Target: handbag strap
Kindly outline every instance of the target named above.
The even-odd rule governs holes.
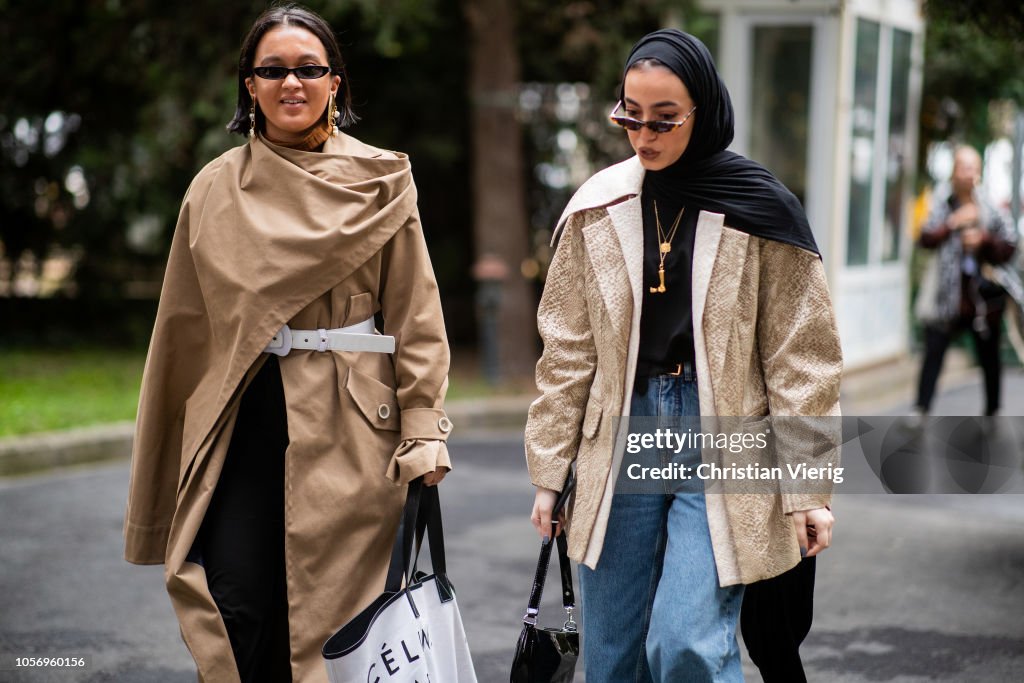
[[[563,605],[572,621],[572,611],[575,606],[570,560],[568,556],[566,534],[564,530],[562,534],[556,537],[556,546],[559,554],[560,574],[562,589],[562,599]],[[554,519],[564,509],[576,486],[576,473],[574,469],[569,473],[565,486],[556,501],[552,514]]]
[[[546,579],[553,544],[558,551],[562,589],[562,604],[568,615],[568,619],[565,625],[566,630],[575,630],[575,623],[573,619],[573,611],[575,607],[575,600],[572,582],[571,565],[568,555],[566,536],[564,532],[556,537],[557,517],[564,506],[575,485],[575,473],[571,473],[563,490],[559,495],[552,511],[552,523],[551,534],[546,541],[542,541],[538,562],[526,612],[523,618],[524,623],[535,626]]]
[[[570,560],[568,556],[566,535],[564,532],[556,538],[556,546],[558,551],[560,570],[560,574],[562,589],[562,600],[563,606],[567,611],[575,608],[575,599],[574,595]]]
[[[417,516],[420,504],[420,495],[423,483],[417,479],[410,482],[402,514],[394,541],[385,584],[385,592],[398,592],[403,587],[403,579],[408,582],[409,568]]]
[[[429,542],[432,567],[434,574],[446,575],[446,560],[438,490],[436,486],[423,486],[421,477],[410,482],[401,520],[396,533],[384,589],[388,592],[398,592],[404,584],[409,586],[413,581],[423,536],[425,531]]]
[[[423,538],[425,533],[428,539],[432,571],[436,575],[446,575],[446,558],[438,486],[422,487],[421,499],[416,531],[416,542],[411,576],[415,576]]]

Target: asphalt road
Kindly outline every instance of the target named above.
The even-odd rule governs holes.
[[[884,496],[838,495],[834,508],[838,519],[834,546],[819,558],[813,630],[802,648],[810,680],[843,683],[946,681],[1024,682],[1024,496]],[[162,566],[138,567],[122,561],[121,527],[128,476],[128,463],[120,462],[0,481],[0,681],[56,681],[185,683],[197,680],[163,585]],[[533,493],[526,477],[520,432],[454,436],[451,445],[456,467],[441,487],[448,560],[481,683],[505,682],[540,544],[527,519]],[[941,394],[935,413],[966,416],[977,412],[979,388],[975,383]],[[85,656],[86,667],[76,670],[13,670],[14,656]],[[1006,414],[1024,414],[1024,373],[1011,372],[1004,387]],[[542,611],[542,624],[561,623],[558,590],[549,590]],[[761,681],[748,660],[743,668],[749,681]]]
[[[1024,496],[861,496],[849,495],[836,500],[837,542],[819,561],[815,626],[803,649],[811,680],[844,683],[879,681],[1023,681],[1024,672]],[[0,482],[0,681],[109,681],[179,683],[196,679],[163,586],[161,567],[135,567],[121,560],[121,528],[128,464],[123,462]],[[523,462],[521,436],[494,434],[452,440],[456,468],[442,487],[449,563],[481,683],[505,682],[539,544],[526,518],[532,497]],[[77,670],[10,670],[15,656],[87,656],[87,667]],[[559,623],[558,592],[550,590],[541,621]],[[748,681],[761,680],[747,662]]]

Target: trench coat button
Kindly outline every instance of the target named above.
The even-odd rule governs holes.
[[[446,417],[443,417],[438,420],[438,427],[442,433],[446,433],[450,432],[453,426],[450,420]]]
[[[390,417],[391,411],[390,407],[386,404],[381,404],[378,408],[378,415],[382,420],[386,420]]]

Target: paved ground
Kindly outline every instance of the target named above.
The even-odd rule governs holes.
[[[819,561],[815,627],[803,649],[811,680],[843,683],[943,681],[1024,681],[1024,496],[849,496],[836,500],[838,541]],[[128,467],[124,461],[0,481],[0,677],[0,681],[125,681],[180,683],[196,680],[162,584],[161,567],[134,567],[121,561],[121,524]],[[482,683],[505,681],[536,556],[537,540],[526,519],[532,496],[522,457],[521,434],[491,432],[453,439],[452,450],[458,466],[442,488],[450,566]],[[82,671],[10,671],[13,655],[88,656],[90,665]],[[980,388],[970,384],[940,396],[936,413],[968,415],[978,413]],[[1024,414],[1024,374],[1010,373],[1004,390],[1007,414]],[[548,591],[552,602],[542,613],[545,621],[558,622],[557,591]],[[748,681],[760,679],[747,663]]]

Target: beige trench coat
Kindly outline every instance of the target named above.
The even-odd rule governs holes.
[[[635,157],[597,173],[573,196],[559,224],[561,236],[547,279],[537,318],[545,349],[536,369],[540,397],[531,405],[526,432],[526,455],[533,485],[560,491],[573,461],[577,464],[577,486],[568,526],[570,556],[594,568],[599,561],[623,444],[616,441],[617,416],[628,415],[637,361],[642,297],[643,235],[640,196],[644,171]],[[822,262],[816,254],[789,245],[752,236],[724,225],[723,215],[700,212],[693,254],[692,308],[701,416],[838,416],[841,352]],[[823,507],[830,501],[830,493],[708,494],[709,527],[721,586],[750,583],[783,573],[800,560],[796,533],[786,513]]]
[[[396,353],[294,351],[280,360],[290,442],[285,457],[285,548],[292,672],[295,681],[327,681],[319,649],[333,631],[380,594],[408,480],[449,463],[445,441],[451,428],[442,408],[450,360],[438,293],[418,218],[415,190],[407,157],[377,150],[344,135],[327,141],[323,154],[278,147],[258,138],[215,159],[196,176],[185,198],[172,244],[141,392],[125,526],[126,560],[137,563],[165,563],[167,588],[202,681],[225,682],[239,680],[225,627],[192,548],[224,461],[244,388],[268,356],[262,350],[285,322],[298,329],[338,328],[383,315],[383,333],[396,337]]]

